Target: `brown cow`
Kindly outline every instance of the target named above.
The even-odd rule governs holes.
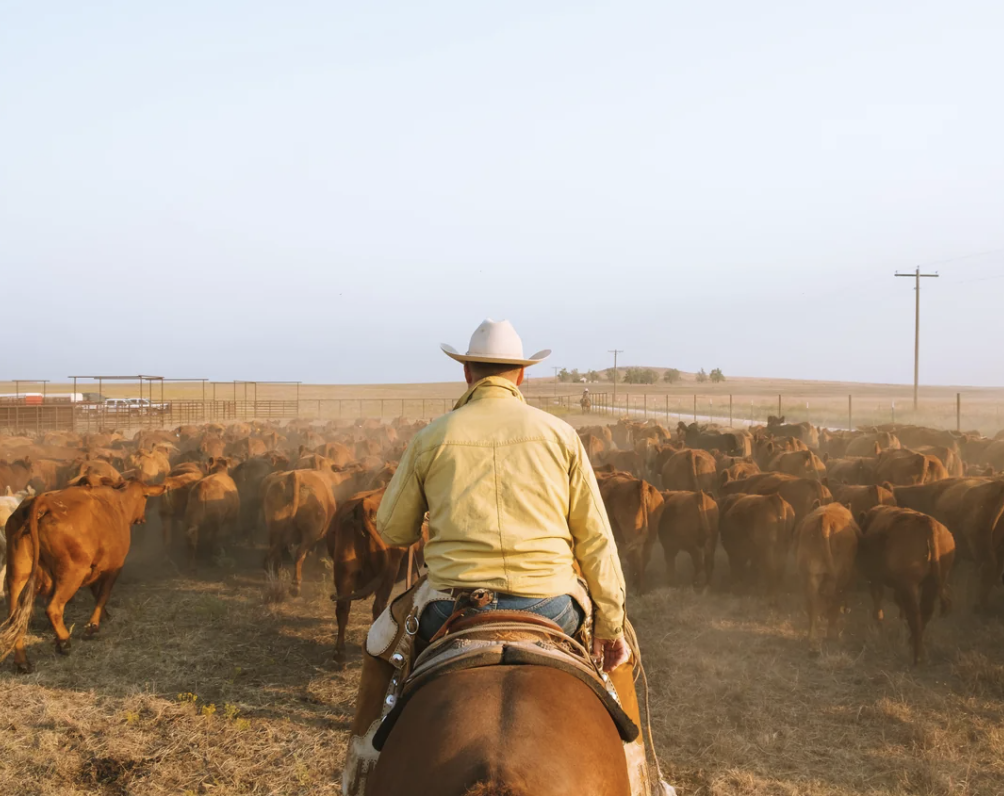
[[[819,435],[818,430],[806,421],[786,425],[784,416],[779,418],[774,416],[769,416],[767,427],[767,433],[776,437],[790,437],[799,441],[813,449],[819,449]]]
[[[161,526],[162,539],[165,548],[170,548],[174,531],[178,523],[183,521],[186,513],[189,494],[193,486],[204,477],[206,473],[202,465],[195,463],[184,463],[172,469],[163,483],[168,487],[168,491],[162,496],[157,507]]]
[[[991,590],[1000,583],[1004,572],[1004,481],[977,478],[948,479],[930,484],[895,488],[894,493],[898,505],[928,514],[944,524],[954,535],[956,546],[962,546],[979,565],[980,581],[978,596],[980,610],[988,609]]]
[[[863,533],[859,545],[860,567],[871,587],[876,621],[881,621],[883,615],[881,604],[884,588],[890,586],[910,629],[914,665],[924,657],[922,633],[933,615],[936,598],[940,603],[942,614],[947,613],[951,605],[947,592],[947,580],[955,556],[955,543],[948,529],[932,517],[909,509],[880,506],[861,516],[860,523]]]
[[[927,445],[918,447],[915,450],[919,453],[935,456],[944,466],[949,478],[964,477],[965,473],[965,466],[956,448],[951,448],[943,446],[935,446]]]
[[[237,487],[241,507],[239,524],[241,533],[244,538],[251,538],[259,526],[262,516],[263,494],[262,483],[268,475],[279,470],[285,470],[288,466],[288,460],[279,454],[274,454],[249,459],[235,466],[231,475]]]
[[[899,486],[906,486],[931,483],[949,478],[946,468],[940,460],[933,456],[918,453],[905,449],[889,449],[882,452],[875,463],[873,475],[875,483],[887,482]]]
[[[322,456],[336,466],[343,467],[353,462],[355,458],[353,451],[348,446],[338,442],[329,442],[317,448],[314,452]]]
[[[345,634],[352,602],[375,594],[371,617],[375,620],[386,606],[406,550],[386,545],[376,531],[376,514],[385,490],[381,489],[359,494],[342,503],[337,509],[327,532],[327,548],[333,562],[336,593],[331,598],[336,601],[337,637],[335,648],[335,658],[341,658],[345,649]]]
[[[827,617],[827,637],[836,638],[839,634],[839,616],[845,600],[846,591],[852,580],[860,530],[850,510],[842,505],[835,503],[817,508],[808,514],[795,529],[793,539],[795,565],[801,579],[809,621],[808,638],[810,651],[817,652],[816,628],[821,616]]]
[[[334,489],[336,475],[330,471],[295,470],[282,473],[270,480],[264,496],[263,511],[269,536],[269,550],[265,559],[265,570],[274,575],[279,574],[283,549],[294,548],[294,575],[290,591],[294,597],[299,595],[302,578],[302,567],[308,553],[325,535],[336,509]]]
[[[850,509],[852,516],[856,517],[876,506],[880,505],[897,506],[896,500],[892,490],[892,485],[831,485],[831,490],[835,502],[845,505]]]
[[[650,484],[624,473],[615,473],[610,475],[598,475],[599,488],[607,511],[616,544],[623,563],[627,581],[641,592],[646,591],[645,573],[654,543],[663,506],[663,496]]]
[[[629,473],[636,478],[641,479],[645,474],[645,461],[641,454],[634,451],[619,451],[615,450],[602,453],[597,456],[597,466],[611,466],[617,471]]]
[[[821,505],[828,505],[832,500],[832,495],[825,485],[812,479],[801,478],[779,473],[765,473],[723,485],[721,489],[722,495],[746,494],[768,495],[778,493],[794,508],[796,522],[800,522],[814,508],[817,501]]]
[[[167,487],[147,485],[139,481],[130,481],[117,486],[81,486],[44,494],[21,504],[7,525],[8,547],[6,584],[8,592],[8,619],[0,628],[0,661],[13,651],[16,668],[24,673],[30,670],[24,643],[24,636],[31,617],[34,598],[37,593],[51,595],[47,615],[56,634],[56,649],[66,655],[70,649],[70,634],[63,621],[63,612],[66,604],[82,586],[90,586],[97,603],[85,630],[85,639],[99,632],[102,614],[114,584],[123,566],[130,547],[130,525],[144,522],[147,497],[162,494]]]
[[[879,452],[889,449],[902,449],[901,441],[889,431],[863,434],[852,439],[848,444],[845,453],[845,457],[870,456],[875,454],[877,444]]]
[[[98,459],[85,459],[75,461],[60,470],[58,478],[58,488],[65,488],[69,482],[81,476],[92,475],[106,479],[112,483],[117,483],[122,480],[121,472],[108,462]]]
[[[830,458],[824,454],[824,462],[827,469],[827,479],[829,483],[837,484],[862,485],[874,483],[874,475],[875,459],[866,457],[851,457],[839,459]]]
[[[723,471],[719,475],[719,489],[726,484],[738,480],[742,480],[761,473],[759,466],[754,462],[747,462],[743,461],[734,465]]]
[[[800,477],[805,477],[821,481],[827,476],[827,467],[814,452],[806,450],[781,453],[772,460],[769,467],[770,470]]]
[[[684,449],[671,456],[666,462],[661,471],[662,487],[668,491],[699,491],[714,492],[717,487],[717,470],[714,457],[709,453],[702,450]]]
[[[236,485],[231,477],[225,471],[214,473],[195,483],[192,487],[188,497],[185,516],[186,537],[189,553],[190,566],[194,567],[200,543],[222,549],[224,540],[232,537],[240,516],[240,506],[239,495]]]
[[[753,450],[753,459],[763,471],[771,470],[771,464],[776,457],[782,453],[810,450],[801,440],[791,437],[776,437],[772,438],[760,437],[754,441]]]
[[[729,559],[730,575],[733,586],[748,585],[759,579],[768,594],[774,594],[783,578],[791,534],[796,522],[794,508],[777,493],[765,495],[743,495],[730,497],[721,507],[720,530],[721,541]]]
[[[224,451],[225,456],[246,460],[254,457],[263,455],[268,452],[268,448],[263,440],[253,437],[246,437],[226,444]]]
[[[667,491],[662,493],[664,505],[659,524],[659,537],[664,552],[668,582],[675,586],[676,576],[675,560],[679,552],[686,552],[690,556],[694,573],[694,588],[706,588],[710,585],[714,567],[715,550],[717,545],[719,525],[719,512],[717,503],[705,492]]]
[[[159,451],[139,450],[127,457],[126,462],[127,469],[134,472],[135,476],[146,483],[161,483],[172,468],[169,458]]]

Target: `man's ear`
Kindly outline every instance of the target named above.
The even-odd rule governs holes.
[[[516,381],[516,386],[519,387],[523,384],[525,375],[525,368],[520,368],[519,374]]]
[[[473,384],[473,375],[472,375],[469,363],[464,363],[464,374],[466,382],[469,386]]]

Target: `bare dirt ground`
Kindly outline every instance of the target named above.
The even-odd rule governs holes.
[[[42,610],[37,611],[30,649],[36,673],[17,677],[6,662],[0,675],[0,791],[31,794],[335,794],[369,615],[368,603],[353,606],[349,656],[344,668],[332,662],[334,622],[329,569],[315,560],[302,598],[268,603],[259,550],[243,549],[188,574],[159,552],[155,527],[139,526],[135,552],[111,600],[113,619],[103,626],[100,640],[76,643],[70,657],[57,656]],[[728,568],[720,551],[716,587],[706,594],[658,585],[649,595],[629,598],[629,611],[641,638],[651,690],[654,733],[665,776],[685,794],[956,795],[1004,794],[1004,626],[999,619],[973,616],[967,564],[953,574],[956,612],[947,618],[937,617],[928,632],[929,663],[915,669],[908,664],[906,633],[890,603],[886,628],[877,630],[868,618],[866,593],[855,593],[844,637],[812,659],[803,639],[807,622],[793,581],[774,606],[758,596],[734,596],[721,585]],[[87,622],[91,596],[82,593],[68,608],[67,623],[80,628]],[[653,582],[662,582],[663,562],[652,561]],[[689,564],[680,562],[682,581],[689,582]]]

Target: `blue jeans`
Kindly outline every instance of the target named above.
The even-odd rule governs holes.
[[[527,611],[549,619],[557,624],[567,635],[575,635],[586,617],[583,610],[568,594],[550,598],[523,597],[495,592],[495,598],[483,608],[468,608],[473,612],[483,612],[495,610]],[[420,618],[418,636],[425,641],[429,641],[441,628],[453,612],[454,604],[453,600],[437,600],[428,604]]]

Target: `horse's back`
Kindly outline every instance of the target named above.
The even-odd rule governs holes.
[[[421,796],[615,796],[630,796],[623,746],[616,728],[602,703],[585,684],[568,674],[542,666],[497,666],[468,670],[439,677],[421,688],[409,701],[388,738],[367,791],[372,796],[394,796],[405,793]]]

